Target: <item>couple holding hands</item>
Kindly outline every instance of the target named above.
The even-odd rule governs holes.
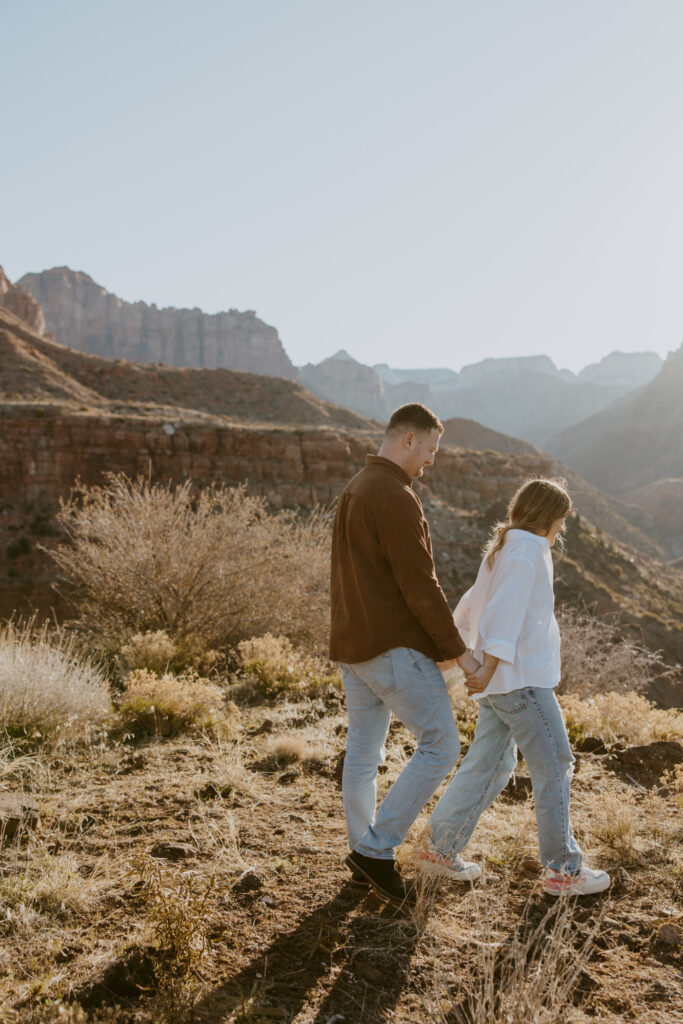
[[[560,636],[554,613],[552,548],[573,505],[563,485],[552,479],[533,479],[521,486],[510,502],[507,521],[495,527],[475,582],[452,614],[435,574],[429,528],[411,481],[434,462],[443,428],[437,416],[417,402],[394,411],[378,454],[366,456],[366,466],[351,480],[339,498],[332,544],[330,657],[341,665],[349,722],[342,788],[350,851],[346,861],[356,887],[372,889],[395,905],[411,896],[395,865],[395,852],[423,807],[456,764],[460,750],[458,733],[442,672],[458,663],[465,674],[468,693],[478,701],[479,711],[474,741],[429,818],[430,835],[416,857],[421,871],[470,883],[481,875],[479,866],[460,857],[481,815],[506,785],[516,765],[518,747],[526,760],[532,783],[545,890],[554,895],[595,893],[610,887],[609,875],[586,866],[570,825],[569,798],[573,758],[554,689],[560,681]],[[393,713],[417,740],[417,750],[376,808],[376,779]]]

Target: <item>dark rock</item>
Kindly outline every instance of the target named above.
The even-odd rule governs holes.
[[[603,754],[607,753],[607,749],[603,740],[597,737],[591,736],[586,736],[579,740],[575,744],[575,749],[576,749],[583,753]]]
[[[353,963],[353,968],[354,972],[366,981],[375,985],[380,985],[386,981],[386,972],[375,966],[367,961],[356,958]]]
[[[503,799],[513,802],[517,802],[525,800],[532,794],[533,790],[530,777],[515,774],[510,779],[501,795]]]
[[[656,741],[648,744],[628,747],[620,751],[613,751],[605,762],[609,769],[626,777],[630,781],[647,788],[657,785],[665,771],[675,765],[683,762],[683,744],[677,741]]]
[[[240,893],[256,892],[261,890],[264,884],[262,878],[254,871],[249,869],[242,874],[233,887],[233,891]]]
[[[250,733],[251,736],[257,736],[265,734],[269,734],[273,732],[274,726],[273,721],[269,719],[265,719],[258,728],[257,728]]]
[[[26,829],[37,830],[40,826],[40,814],[38,806],[31,796],[22,792],[0,793],[0,840],[12,838],[21,830]]]
[[[683,943],[683,928],[675,922],[668,922],[661,925],[657,933],[656,942],[670,946],[677,946]]]
[[[302,773],[300,769],[296,768],[283,773],[278,777],[277,782],[278,785],[290,785],[300,778]]]
[[[197,856],[197,849],[190,844],[181,842],[161,841],[154,845],[150,851],[150,855],[154,857],[175,861],[194,858]]]
[[[234,787],[231,783],[222,784],[209,781],[204,785],[196,790],[196,794],[201,800],[206,801],[215,799],[219,797],[225,799],[232,795]]]
[[[616,894],[628,891],[632,889],[634,884],[633,880],[629,873],[620,865],[613,874],[612,877],[612,891]]]

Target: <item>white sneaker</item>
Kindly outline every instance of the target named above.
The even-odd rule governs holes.
[[[444,855],[439,852],[428,842],[417,854],[416,862],[422,873],[451,878],[461,882],[469,882],[478,879],[481,875],[481,869],[476,863],[464,861],[456,855]]]
[[[594,894],[606,890],[611,885],[611,879],[607,872],[588,868],[583,866],[578,874],[572,874],[555,870],[551,868],[546,868],[544,887],[546,892],[556,896],[565,895],[577,895]]]

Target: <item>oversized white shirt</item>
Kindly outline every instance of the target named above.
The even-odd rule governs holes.
[[[480,698],[490,694],[505,693],[527,686],[553,687],[560,682],[560,633],[554,613],[553,564],[548,539],[521,529],[507,531],[504,546],[496,553],[491,570],[483,559],[474,585],[463,595],[454,612],[454,621],[465,642],[479,660],[485,652],[500,658],[499,663],[486,690],[473,696]]]

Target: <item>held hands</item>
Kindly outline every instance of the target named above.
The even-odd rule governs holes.
[[[499,659],[484,652],[483,663],[476,671],[470,673],[466,672],[466,688],[469,696],[475,693],[482,693],[488,686],[498,665]]]

